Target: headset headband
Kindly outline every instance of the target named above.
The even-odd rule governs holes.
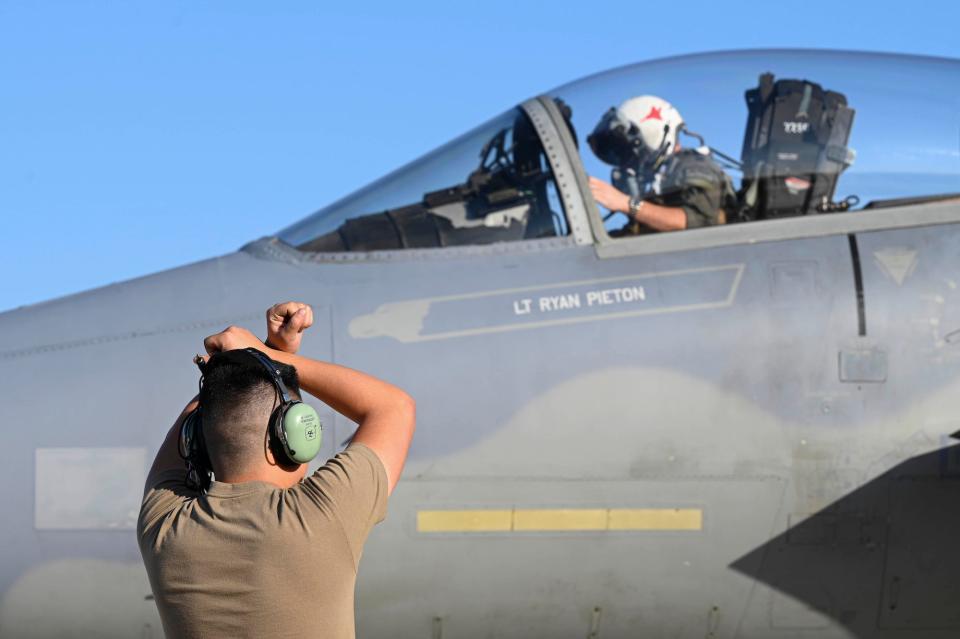
[[[275,368],[274,363],[262,352],[256,349],[249,347],[241,350],[251,355],[264,367],[270,376],[281,397],[282,404],[286,404],[292,401],[290,393],[283,381],[279,370]]]
[[[263,368],[268,374],[271,381],[280,395],[282,403],[285,404],[295,401],[282,379],[280,372],[272,361],[262,352],[252,347],[248,347],[243,349],[237,349],[221,352],[216,354],[217,360],[236,359],[235,354],[242,353],[253,357]],[[204,376],[206,366],[199,354],[194,360],[201,372]]]

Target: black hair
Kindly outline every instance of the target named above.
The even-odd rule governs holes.
[[[203,371],[203,383],[199,398],[203,413],[202,423],[204,440],[215,472],[234,474],[242,472],[256,464],[258,458],[262,459],[272,412],[280,403],[279,395],[268,371],[253,355],[238,350],[215,353],[205,365]],[[295,367],[271,360],[294,400],[299,398],[299,381]]]

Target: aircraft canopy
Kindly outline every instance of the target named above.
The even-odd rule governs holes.
[[[588,139],[605,114],[631,97],[658,96],[679,110],[688,132],[678,137],[682,148],[708,147],[729,177],[742,211],[727,211],[726,223],[757,223],[785,215],[848,214],[869,215],[869,209],[960,193],[960,61],[927,57],[812,51],[750,51],[704,54],[663,59],[616,68],[563,86],[547,94],[569,120],[553,124],[576,138],[577,151],[558,149],[548,140],[551,153],[563,153],[578,171],[609,181],[613,167],[598,158]],[[281,231],[278,238],[305,251],[330,252],[439,247],[568,236],[570,197],[555,181],[556,168],[544,146],[542,127],[531,121],[531,111],[523,105],[493,119],[461,137]],[[610,214],[607,229],[622,227],[624,217]],[[753,115],[748,111],[748,92],[753,92]],[[753,184],[753,208],[745,207]]]

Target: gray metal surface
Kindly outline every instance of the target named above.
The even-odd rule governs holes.
[[[0,459],[5,511],[0,586],[0,637],[158,637],[162,635],[130,523],[148,461],[197,383],[191,359],[205,336],[235,322],[262,334],[262,310],[281,299],[312,303],[317,321],[304,340],[303,355],[343,362],[400,384],[418,399],[419,429],[387,519],[370,534],[357,584],[359,637],[633,637],[942,639],[958,636],[960,452],[950,435],[960,430],[960,207],[954,202],[735,226],[588,244],[569,238],[414,251],[308,255],[267,237],[234,254],[0,314],[0,421],[7,435]],[[327,458],[355,425],[321,406]],[[566,211],[596,212],[579,185],[563,197]],[[856,287],[850,233],[856,234],[862,288]]]
[[[894,229],[955,223],[960,221],[960,205],[954,200],[885,209],[859,211],[850,213],[770,220],[703,229],[693,229],[680,233],[614,239],[605,234],[601,237],[597,246],[597,254],[602,258],[701,249],[723,246],[775,241],[791,238],[813,238],[886,229]]]
[[[636,636],[638,627],[680,636],[702,636],[708,624],[716,637],[942,637],[957,630],[952,605],[931,595],[953,589],[950,533],[956,533],[957,463],[947,435],[956,431],[958,353],[946,337],[960,328],[958,228],[953,224],[861,234],[869,339],[888,353],[887,379],[864,385],[841,380],[837,358],[862,346],[846,234],[600,261],[591,247],[502,247],[498,252],[450,254],[391,262],[286,262],[263,240],[234,255],[0,316],[5,342],[0,365],[11,399],[2,409],[9,432],[2,463],[9,513],[4,529],[2,636],[51,636],[86,619],[81,610],[92,606],[101,637],[158,631],[130,527],[63,529],[75,513],[54,503],[35,515],[34,451],[111,449],[152,451],[196,381],[189,359],[203,336],[233,321],[259,330],[261,309],[276,299],[296,296],[315,305],[319,319],[304,352],[369,370],[405,386],[420,400],[420,425],[406,474],[390,506],[390,518],[371,535],[358,585],[359,630],[363,636],[429,636],[438,623],[444,636],[526,636],[586,633],[598,623],[598,637]],[[502,509],[695,508],[704,513],[701,531],[426,533],[417,531],[417,512],[427,509]],[[611,289],[611,282],[645,287],[645,300],[576,308],[540,307],[539,299]],[[533,298],[540,324],[528,327],[511,302]],[[85,495],[113,513],[122,494],[106,489]],[[404,324],[402,308],[426,300],[418,329]],[[335,443],[348,437],[353,425],[328,413]],[[936,569],[908,549],[930,543]]]
[[[589,194],[588,185],[577,155],[575,146],[563,117],[552,99],[543,96],[523,102],[522,107],[538,131],[564,202],[565,210],[572,232],[578,244],[589,244],[595,241],[593,218],[597,217],[596,206]]]

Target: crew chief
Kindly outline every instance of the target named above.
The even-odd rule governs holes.
[[[247,330],[233,326],[204,340],[207,356],[200,395],[189,403],[165,438],[148,475],[137,530],[143,558],[167,637],[314,637],[347,638],[354,636],[354,594],[357,566],[370,528],[385,517],[388,497],[399,479],[415,427],[415,405],[410,396],[395,386],[358,371],[296,355],[304,329],[312,323],[312,313],[307,305],[289,302],[268,309],[268,347]],[[290,393],[299,397],[299,386],[359,425],[350,445],[307,478],[307,465],[281,461],[271,445],[268,423],[279,400],[268,370],[253,357],[230,356],[230,351],[253,347],[269,357]],[[180,426],[199,401],[202,407],[202,430],[214,476],[206,492],[190,485],[179,450]]]

